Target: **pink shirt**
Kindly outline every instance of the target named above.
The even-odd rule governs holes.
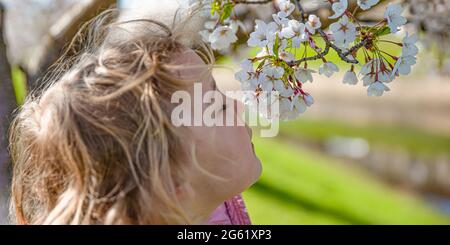
[[[250,225],[251,223],[249,216],[246,209],[244,201],[241,195],[238,195],[229,200],[226,201],[215,210],[212,214],[207,223],[211,225]]]

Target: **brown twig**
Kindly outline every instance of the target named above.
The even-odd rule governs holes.
[[[301,5],[299,0],[296,0],[295,3],[297,7],[300,12],[301,18],[303,23],[304,22],[306,21],[306,16],[305,11],[302,5]]]
[[[328,44],[331,48],[335,50],[340,58],[344,61],[348,63],[356,64],[359,62],[355,59],[348,59],[347,56],[353,52],[345,52],[341,49],[329,41],[328,37],[327,36],[322,29],[319,28],[318,31],[321,36],[324,40],[326,44]],[[359,48],[363,46],[364,45],[358,46],[360,47],[354,48],[357,46],[352,47],[353,51],[355,51]],[[356,45],[360,45],[360,42],[359,44]]]
[[[352,47],[347,51],[344,51],[332,43],[331,43],[326,34],[323,30],[319,28],[317,30],[321,37],[324,41],[326,45],[324,51],[323,51],[317,55],[309,57],[302,58],[302,59],[291,62],[290,63],[294,65],[298,65],[304,61],[321,59],[327,54],[328,54],[330,48],[331,48],[336,51],[339,57],[344,61],[348,63],[355,64],[359,64],[358,60],[354,59],[349,59],[347,56],[358,50],[358,49],[362,47],[366,44],[367,40],[364,40]],[[295,0],[297,7],[301,13],[303,23],[305,22],[306,18],[304,10],[300,2],[300,0]]]
[[[288,65],[292,67],[293,66],[297,66],[301,64],[302,62],[316,60],[321,59],[326,55],[329,53],[330,47],[330,43],[326,43],[326,45],[323,51],[314,56],[306,57],[303,58],[298,60],[293,61],[288,63]]]

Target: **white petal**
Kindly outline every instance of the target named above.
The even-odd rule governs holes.
[[[358,83],[358,79],[354,71],[347,71],[344,76],[343,81],[344,84],[349,84],[354,85]]]
[[[299,48],[301,44],[302,40],[302,38],[298,37],[293,37],[292,40],[292,47],[295,48]]]
[[[390,90],[384,83],[377,81],[376,81],[369,86],[367,90],[368,96],[382,96],[385,91],[389,91]]]
[[[378,0],[358,0],[357,3],[362,10],[367,10],[371,8],[371,7],[375,5],[380,1]]]
[[[295,33],[292,29],[292,27],[290,26],[283,28],[281,32],[281,34],[280,32],[282,38],[290,38],[294,37]]]
[[[279,92],[281,96],[288,97],[292,96],[293,92],[293,91],[290,87],[286,88],[284,83],[280,80],[278,80],[274,82],[274,86],[275,90]]]
[[[312,106],[310,105],[314,104],[314,100],[312,96],[308,94],[304,96],[304,98],[305,104],[308,106]]]

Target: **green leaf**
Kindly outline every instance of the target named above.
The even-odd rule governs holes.
[[[280,40],[278,34],[276,34],[276,37],[275,42],[273,46],[273,53],[274,53],[277,58],[279,54],[278,55],[279,44]]]
[[[211,16],[215,16],[214,15],[218,10],[220,10],[220,5],[219,1],[221,0],[214,0],[211,4]]]
[[[378,36],[382,36],[390,34],[391,32],[390,28],[387,26],[384,27],[376,31],[375,35]]]
[[[258,70],[262,69],[262,67],[263,67],[265,63],[265,59],[261,61],[258,66],[257,69]]]
[[[230,17],[233,9],[233,4],[229,3],[226,3],[224,6],[223,10],[220,17],[221,21],[223,21]]]
[[[289,66],[285,63],[284,69],[285,69],[287,75],[290,76],[288,75],[293,75],[294,73],[294,69]]]

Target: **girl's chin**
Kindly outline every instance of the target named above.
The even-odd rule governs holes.
[[[254,156],[253,165],[251,177],[251,182],[248,187],[249,187],[254,184],[258,181],[262,173],[262,164],[259,158],[256,155]]]

